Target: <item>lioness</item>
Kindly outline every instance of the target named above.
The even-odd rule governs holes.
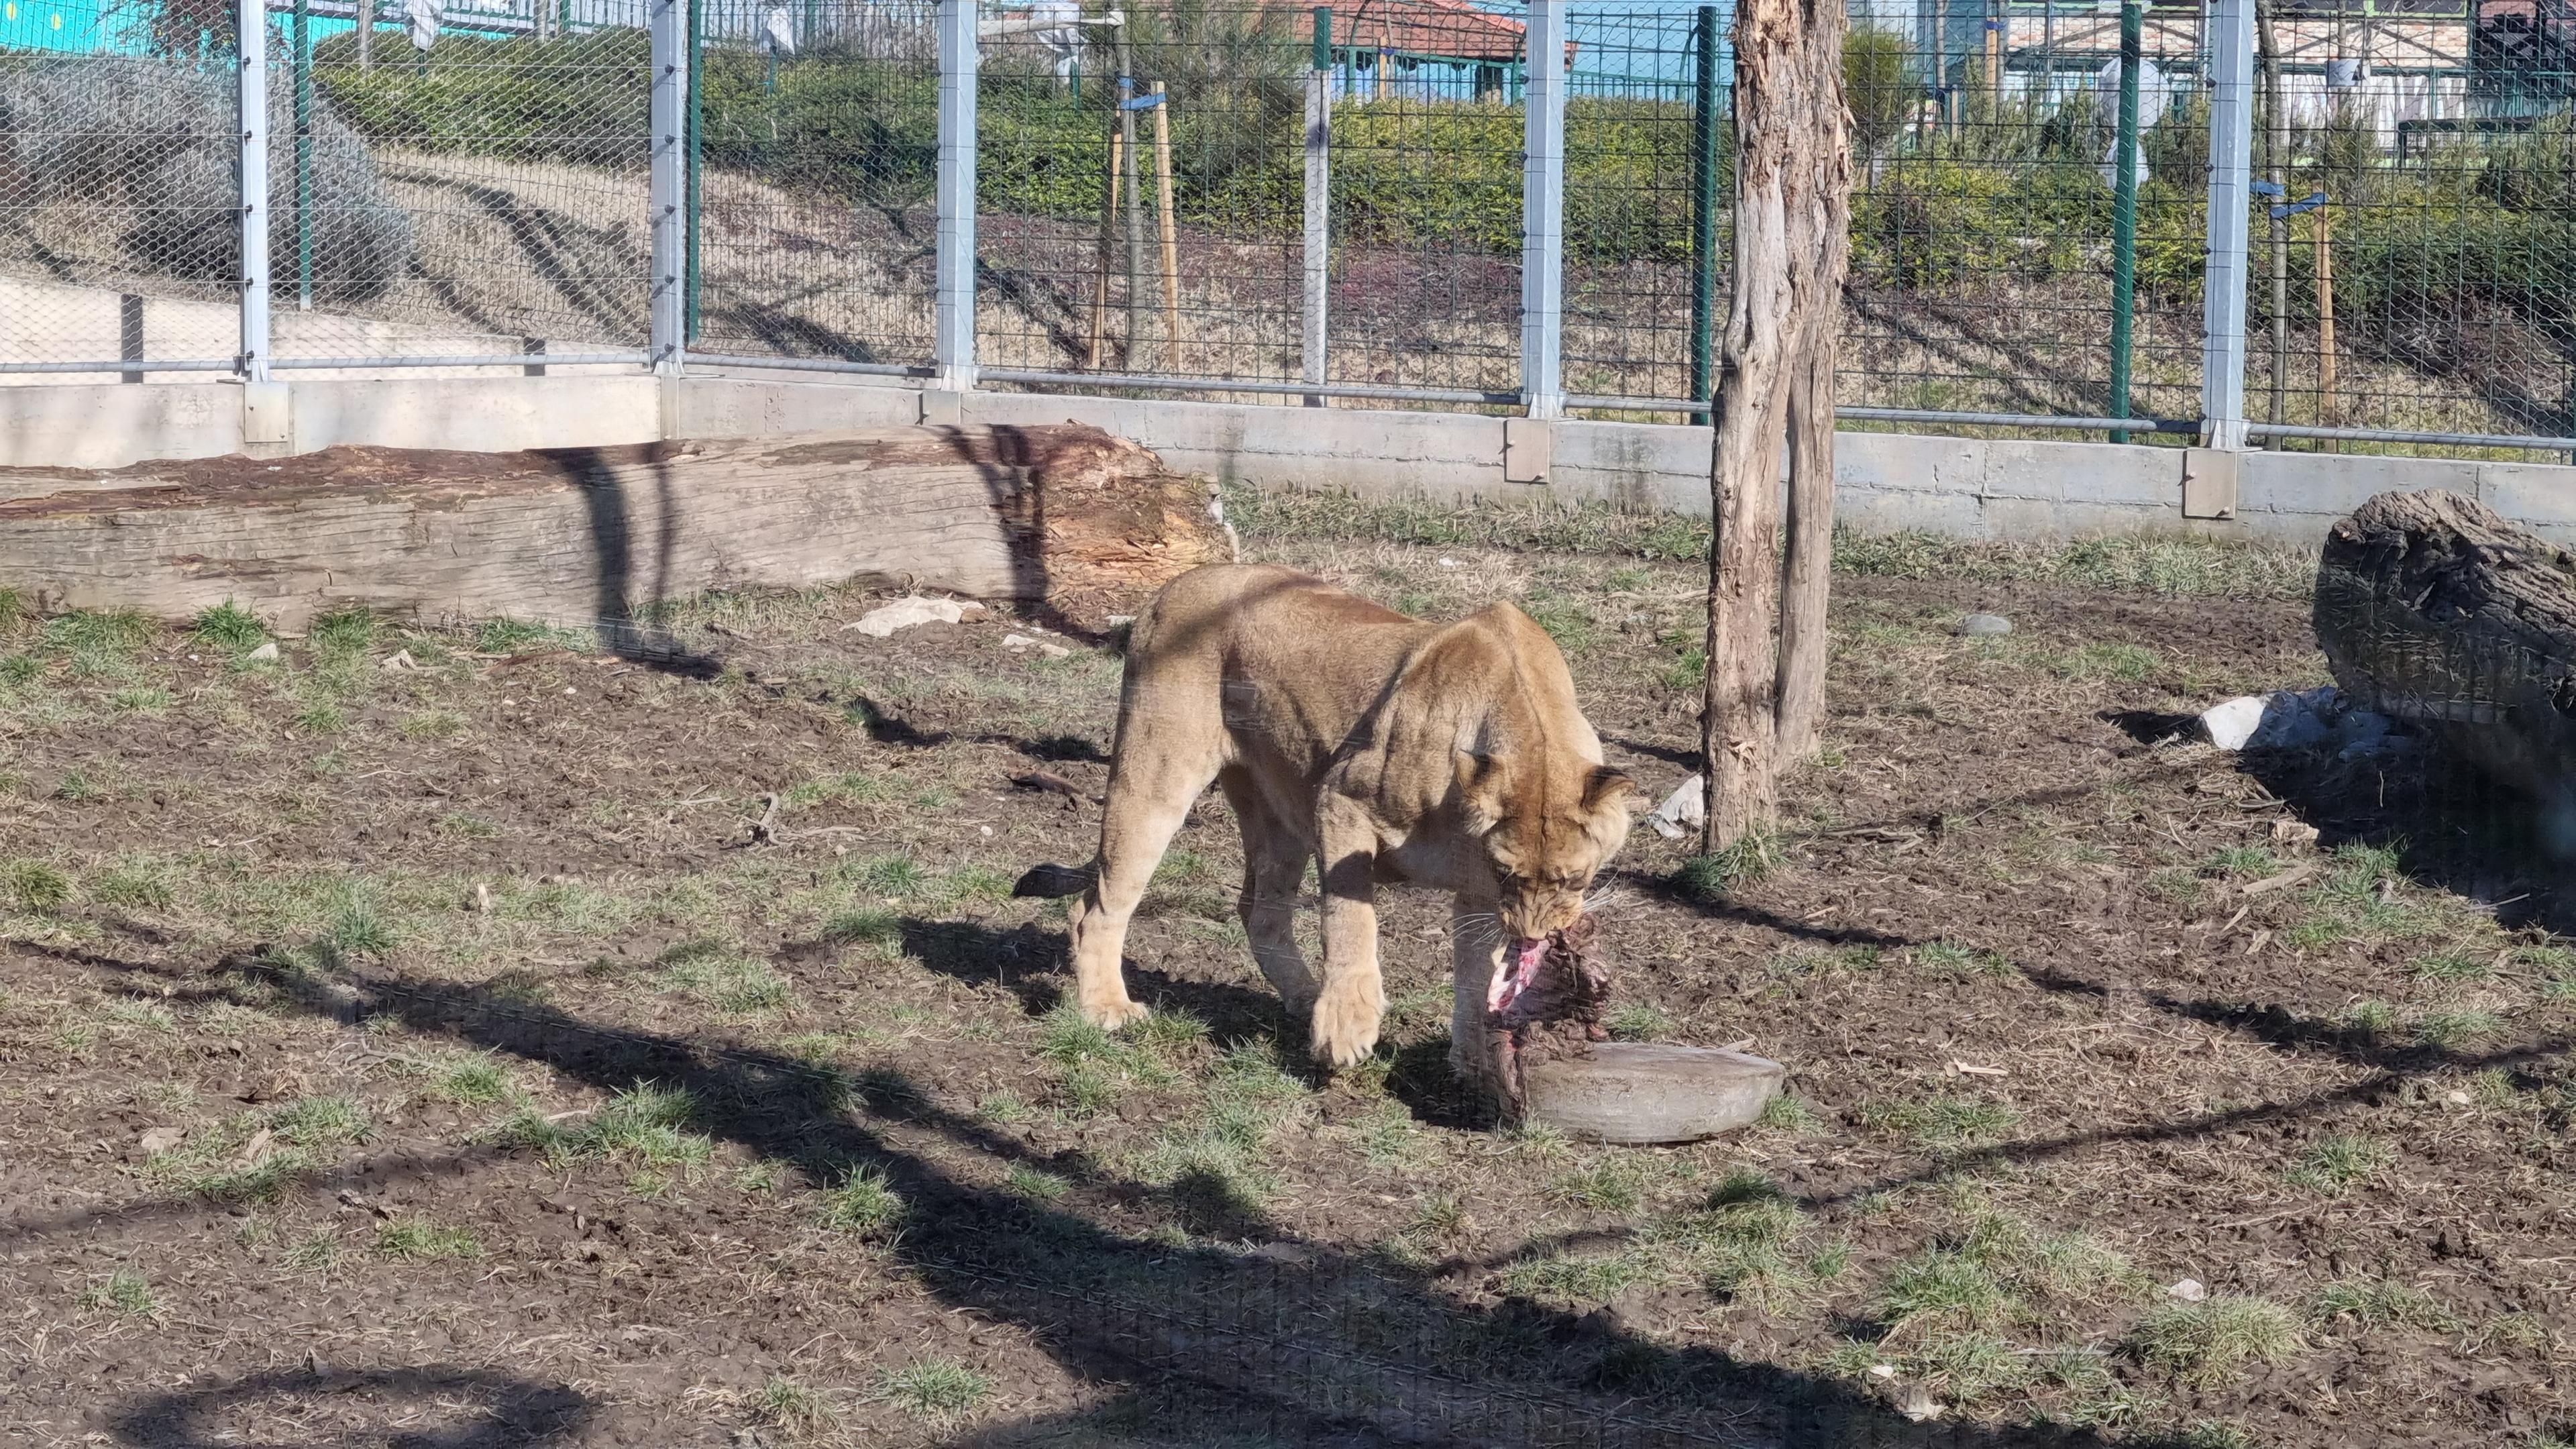
[[[1358,1063],[1376,1046],[1383,1004],[1372,890],[1382,880],[1451,890],[1456,979],[1451,1061],[1471,1074],[1486,1012],[1506,1006],[1538,973],[1548,935],[1578,918],[1594,875],[1626,839],[1634,787],[1604,763],[1596,735],[1577,707],[1569,672],[1554,642],[1519,609],[1498,603],[1453,624],[1422,623],[1285,568],[1229,564],[1200,567],[1167,584],[1132,625],[1099,853],[1071,925],[1079,1009],[1088,1021],[1116,1028],[1146,1014],[1128,995],[1120,965],[1127,925],[1166,846],[1209,781],[1219,782],[1240,820],[1246,863],[1240,910],[1256,963],[1295,1016],[1307,1013],[1313,1054],[1335,1067]],[[1292,938],[1291,911],[1310,857],[1321,861],[1324,968],[1317,982]]]

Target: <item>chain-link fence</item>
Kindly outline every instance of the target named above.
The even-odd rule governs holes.
[[[230,11],[170,8],[141,13],[111,4],[11,4],[0,22],[0,118],[8,150],[0,177],[0,362],[40,380],[97,382],[184,370],[229,369],[237,349],[236,278],[239,274],[237,146],[238,98]]]
[[[2258,191],[2250,304],[2247,414],[2261,423],[2295,427],[2502,435],[2573,433],[2570,341],[2576,341],[2576,233],[2569,230],[2576,197],[2576,14],[2554,4],[2432,8],[2410,4],[2350,15],[2286,14],[2270,21],[2253,156]]]
[[[1332,393],[1349,405],[1569,404],[1578,415],[1688,419],[1714,379],[1730,269],[1732,4],[1399,0],[1322,7],[1271,0],[985,0],[956,12],[949,52],[973,58],[975,107],[943,115],[939,0],[686,0],[663,70],[690,80],[668,147],[652,134],[653,0],[492,0],[450,11],[422,1],[268,0],[264,44],[270,353],[281,368],[630,359],[981,375],[992,386],[1164,383],[1215,395]],[[2264,15],[2250,73],[2253,156],[2245,173],[2212,177],[2215,15],[2252,16],[2242,0],[2104,8],[2044,0],[1854,0],[1844,62],[1856,171],[1840,403],[1864,425],[2026,427],[2053,418],[2098,435],[2115,416],[2202,430],[2205,355],[2244,367],[2246,422],[2273,446],[2567,449],[2576,285],[2576,19],[2552,4],[2349,0]],[[238,93],[233,9],[222,0],[151,0],[131,8],[19,7],[0,27],[0,100],[12,153],[0,250],[0,377],[224,369],[242,356]],[[2212,196],[2253,192],[2241,350],[2203,337]],[[973,253],[941,256],[940,167],[975,161]],[[669,339],[652,333],[657,214],[682,306]],[[943,276],[973,311],[972,348],[934,343]],[[1542,15],[1562,54],[1535,65],[1529,38]],[[656,203],[651,158],[668,153],[671,200]],[[1530,162],[1559,119],[1562,166]],[[942,125],[974,115],[972,140],[942,148]],[[1533,173],[1562,185],[1556,213],[1527,185]]]

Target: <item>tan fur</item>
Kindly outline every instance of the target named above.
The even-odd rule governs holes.
[[[1456,989],[1452,1061],[1472,1069],[1465,1047],[1481,1041],[1486,991],[1511,937],[1541,937],[1578,917],[1593,876],[1626,838],[1632,788],[1604,766],[1597,737],[1578,709],[1569,672],[1553,641],[1517,608],[1499,603],[1450,625],[1418,622],[1285,568],[1213,564],[1174,579],[1138,617],[1131,634],[1099,855],[1072,927],[1079,1007],[1088,1020],[1115,1028],[1145,1015],[1126,992],[1120,961],[1128,922],[1160,857],[1194,801],[1213,779],[1238,813],[1247,857],[1241,911],[1256,962],[1295,1015],[1306,1012],[1315,1056],[1340,1067],[1361,1061],[1375,1046],[1383,1007],[1372,888],[1384,881],[1452,891]],[[1291,911],[1309,859],[1321,860],[1324,965],[1318,982],[1291,935]]]

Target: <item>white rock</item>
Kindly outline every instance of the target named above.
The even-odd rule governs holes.
[[[380,670],[391,672],[415,672],[422,668],[406,648],[397,651],[379,663]]]
[[[1971,637],[1995,637],[2011,634],[2012,626],[2008,618],[1990,613],[1972,613],[1964,616],[1959,622],[1956,632],[1961,635]]]
[[[2263,749],[2287,750],[2313,748],[2331,739],[2344,706],[2339,692],[2329,686],[2313,690],[2238,697],[2215,706],[2200,716],[2200,727],[2214,745],[2224,750]]]
[[[1125,614],[1114,614],[1106,616],[1105,622],[1107,627],[1114,628],[1124,627],[1134,624],[1136,616]]]
[[[1944,1412],[1944,1406],[1934,1398],[1928,1389],[1920,1384],[1908,1384],[1894,1398],[1894,1405],[1898,1412],[1911,1422],[1921,1423],[1939,1418]]]
[[[2456,1106],[2468,1106],[2472,1100],[2469,1093],[2460,1089],[2453,1089],[2445,1093],[2444,1099],[2446,1103]]]
[[[1703,777],[1694,772],[1646,817],[1646,823],[1665,839],[1678,839],[1700,827],[1705,817],[1705,787]]]
[[[1039,641],[1028,636],[1017,633],[1009,633],[1004,636],[1002,644],[1005,649],[1015,651],[1023,651],[1037,646]]]
[[[1068,647],[1050,642],[1040,641],[1037,647],[1042,656],[1052,659],[1060,659],[1069,657],[1073,651]]]
[[[1442,557],[1437,560],[1438,566],[1445,568],[1455,568],[1461,566],[1460,561],[1449,557]]]
[[[2196,1279],[2185,1277],[2168,1286],[2167,1293],[2178,1300],[2195,1303],[2204,1301],[2208,1296],[2206,1287]]]
[[[2199,715],[2199,724],[2211,743],[2223,750],[2234,751],[2244,748],[2261,724],[2267,700],[2260,696],[2244,696],[2225,701]]]
[[[187,1136],[183,1129],[172,1126],[159,1126],[147,1130],[141,1134],[139,1145],[146,1154],[155,1154],[170,1151],[179,1145]]]
[[[250,662],[276,662],[280,657],[280,652],[276,641],[272,640],[263,643],[252,650],[245,656]]]
[[[957,623],[966,618],[965,607],[955,600],[908,596],[878,607],[847,627],[874,637],[888,637],[897,630],[931,622]]]
[[[1871,1366],[1867,1371],[1870,1376],[1880,1379],[1893,1379],[1897,1373],[1897,1369],[1893,1364],[1879,1363]]]

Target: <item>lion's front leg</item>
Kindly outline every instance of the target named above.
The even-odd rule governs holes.
[[[1322,888],[1323,979],[1311,1018],[1310,1045],[1317,1059],[1339,1069],[1353,1066],[1368,1056],[1377,1043],[1384,1002],[1378,958],[1374,901],[1375,831],[1356,809],[1328,805],[1318,811]]]
[[[1449,1061],[1459,1080],[1473,1085],[1485,1081],[1495,1067],[1487,1027],[1492,984],[1501,967],[1506,949],[1495,900],[1462,892],[1453,897],[1452,928],[1454,996]]]

